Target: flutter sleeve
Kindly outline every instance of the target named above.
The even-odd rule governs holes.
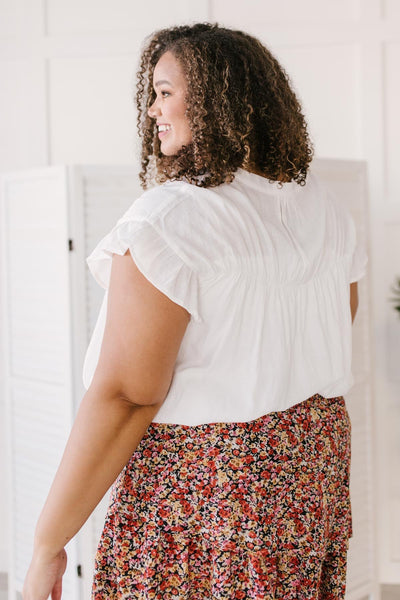
[[[140,217],[135,218],[135,211],[130,210],[122,217],[113,228],[98,244],[86,260],[88,267],[94,278],[103,288],[108,289],[111,274],[112,254],[124,255],[128,248],[136,265],[143,275],[158,289],[176,303],[184,307],[195,321],[202,322],[199,307],[198,274],[181,256],[170,232],[166,232],[155,222],[151,222]]]

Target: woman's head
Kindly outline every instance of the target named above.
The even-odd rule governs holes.
[[[158,31],[150,37],[142,54],[137,87],[138,128],[142,141],[142,170],[140,176],[144,188],[153,179],[160,183],[169,179],[185,179],[197,185],[209,187],[233,180],[234,172],[240,167],[256,172],[274,181],[294,181],[304,184],[308,167],[312,157],[312,149],[301,107],[288,81],[287,75],[271,53],[255,38],[242,32],[220,27],[216,24],[201,23],[190,26],[181,26]]]

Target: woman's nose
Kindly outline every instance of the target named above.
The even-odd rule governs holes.
[[[148,109],[148,116],[152,118],[156,118],[156,117],[159,112],[158,106],[157,105],[157,101],[155,100],[150,106]]]

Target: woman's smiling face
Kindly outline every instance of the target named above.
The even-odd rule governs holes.
[[[160,58],[154,69],[153,76],[153,86],[156,93],[155,100],[148,110],[148,115],[156,120],[158,128],[158,134],[161,144],[161,152],[168,156],[175,155],[184,146],[192,142],[192,134],[186,114],[186,103],[185,99],[187,90],[186,78],[178,61],[170,51],[166,51]]]

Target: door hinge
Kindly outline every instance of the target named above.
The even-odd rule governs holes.
[[[69,239],[68,242],[69,251],[73,251],[74,249],[73,240],[71,239]]]
[[[77,566],[77,573],[78,577],[82,577],[82,566],[83,565],[79,564]]]

